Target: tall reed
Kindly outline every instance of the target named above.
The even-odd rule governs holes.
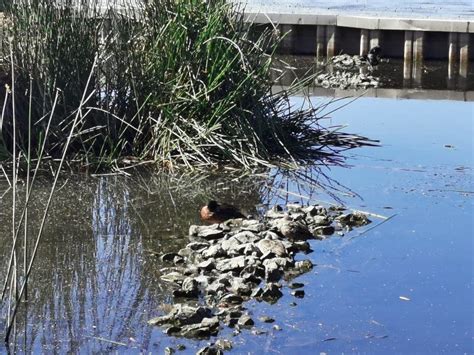
[[[122,157],[132,155],[141,160],[151,160],[166,166],[211,167],[230,165],[247,168],[257,166],[287,165],[324,157],[334,152],[327,145],[343,149],[366,142],[358,137],[340,139],[340,132],[326,130],[318,124],[317,108],[293,109],[288,101],[292,91],[272,93],[272,63],[278,41],[273,31],[267,30],[257,34],[244,22],[240,10],[225,0],[153,0],[123,7],[99,7],[96,2],[66,0],[56,7],[44,0],[18,0],[8,6],[7,13],[10,21],[17,75],[16,83],[19,93],[27,93],[32,79],[33,155],[44,137],[45,117],[51,110],[56,89],[61,89],[60,100],[53,119],[53,132],[47,139],[47,153],[54,157],[59,155],[73,119],[72,111],[79,105],[83,88],[95,58],[99,58],[90,82],[96,89],[89,101],[88,109],[78,123],[79,132],[72,139],[69,160],[80,159],[84,164],[113,165]],[[17,97],[17,116],[21,118],[19,132],[27,132],[26,108],[28,95]],[[6,146],[11,146],[11,111],[2,126]],[[17,143],[25,152],[27,138],[22,136]]]

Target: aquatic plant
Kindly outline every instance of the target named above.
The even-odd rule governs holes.
[[[25,150],[28,100],[32,96],[32,131],[33,157],[42,141],[47,138],[46,153],[55,158],[61,151],[90,73],[92,90],[87,99],[87,110],[76,125],[67,160],[96,165],[115,165],[132,155],[135,161],[153,161],[167,167],[184,166],[190,168],[229,165],[246,168],[258,166],[294,165],[299,162],[332,157],[335,151],[367,143],[366,138],[345,135],[336,130],[328,130],[319,125],[319,108],[296,109],[291,107],[289,97],[297,87],[278,93],[272,93],[272,63],[279,40],[272,30],[254,32],[244,21],[239,9],[223,0],[155,0],[118,6],[109,2],[107,9],[92,2],[63,1],[60,6],[52,6],[45,0],[19,0],[6,5],[13,56],[4,60],[6,65],[15,67],[17,92],[15,105],[17,111],[18,149]],[[4,147],[11,147],[13,126],[9,103],[3,121]],[[52,123],[51,134],[45,138],[45,117],[51,112],[57,88],[60,92]]]

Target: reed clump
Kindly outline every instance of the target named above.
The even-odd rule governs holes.
[[[110,166],[130,156],[139,161],[152,161],[168,167],[208,168],[229,165],[244,168],[259,166],[287,166],[316,159],[329,159],[338,151],[370,142],[364,138],[326,129],[319,125],[318,108],[293,109],[288,99],[296,85],[288,91],[272,93],[272,63],[278,40],[273,30],[266,30],[257,34],[244,22],[240,10],[225,0],[155,0],[126,4],[110,4],[100,7],[97,2],[64,0],[54,6],[44,0],[19,0],[5,5],[5,15],[9,22],[9,40],[13,55],[4,59],[5,68],[15,67],[15,104],[18,134],[17,149],[25,150],[29,131],[33,157],[45,139],[45,153],[53,158],[61,153],[78,108],[82,107],[69,148],[68,160],[91,165]],[[4,150],[12,145],[11,93],[7,98],[0,129]],[[47,117],[52,113],[50,134],[45,138]],[[11,86],[11,78],[5,76],[2,80]],[[27,125],[29,115],[33,126]]]

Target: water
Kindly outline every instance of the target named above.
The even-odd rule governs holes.
[[[468,102],[401,100],[362,98],[334,113],[328,124],[349,124],[346,130],[381,140],[382,147],[357,149],[348,153],[350,168],[333,168],[326,173],[361,197],[340,196],[348,206],[394,218],[384,223],[376,218],[363,235],[359,229],[344,236],[311,243],[315,252],[307,256],[317,265],[313,271],[297,279],[305,284],[306,298],[294,299],[285,288],[284,296],[275,306],[250,301],[247,305],[255,320],[262,315],[271,315],[282,328],[281,333],[271,329],[272,325],[256,322],[258,328],[268,332],[257,336],[246,330],[234,338],[226,328],[220,333],[234,342],[234,353],[314,354],[319,352],[336,353],[473,353],[473,211],[473,104]],[[148,326],[145,321],[161,313],[160,306],[171,302],[170,287],[159,280],[161,263],[155,253],[178,250],[187,241],[183,236],[191,223],[198,223],[197,208],[212,196],[235,203],[252,212],[279,197],[269,194],[253,176],[239,184],[223,179],[183,179],[178,183],[143,174],[132,178],[78,176],[62,182],[38,257],[29,292],[30,299],[26,321],[23,313],[19,316],[17,350],[37,353],[42,352],[100,353],[116,351],[120,353],[163,352],[166,346],[186,345],[186,353],[193,353],[208,342],[167,337],[161,329]],[[9,230],[9,194],[0,200],[0,283],[3,281],[11,236]],[[30,221],[36,226],[50,185],[44,181],[38,189]],[[289,189],[316,200],[329,200],[328,194],[301,190],[293,183]],[[6,188],[5,180],[0,180],[1,192]],[[281,180],[272,186],[286,188]],[[27,338],[20,332],[26,323]],[[298,106],[302,99],[294,97],[293,103]]]
[[[457,19],[470,20],[474,19],[474,7],[472,1],[466,0],[448,0],[444,1],[436,0],[400,0],[396,2],[385,0],[333,0],[329,2],[321,0],[286,0],[282,1],[270,0],[244,0],[239,2],[246,4],[249,11],[270,12],[284,12],[330,14],[363,15],[401,18],[406,17],[410,18]]]

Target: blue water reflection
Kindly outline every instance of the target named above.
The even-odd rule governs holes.
[[[473,105],[468,102],[400,100],[361,98],[332,115],[325,125],[348,124],[346,131],[381,140],[381,147],[356,149],[347,153],[351,168],[333,167],[326,171],[329,178],[348,188],[338,195],[349,207],[393,218],[387,221],[374,217],[371,225],[347,234],[311,243],[315,252],[307,256],[317,265],[313,271],[298,278],[305,286],[306,298],[296,300],[285,287],[283,298],[275,305],[253,302],[245,304],[255,320],[262,315],[271,315],[282,330],[274,330],[271,325],[257,321],[257,328],[267,333],[255,335],[249,330],[232,337],[232,330],[224,329],[220,336],[230,338],[234,343],[234,353],[316,354],[321,353],[473,353],[473,199],[474,195],[473,174]],[[95,178],[89,177],[65,184],[58,194],[32,279],[32,290],[28,313],[26,340],[19,331],[18,349],[28,352],[89,353],[119,352],[132,354],[142,352],[163,353],[166,346],[186,345],[186,353],[192,353],[208,342],[168,337],[160,328],[147,326],[146,321],[161,312],[160,305],[171,302],[169,286],[160,282],[162,264],[155,254],[178,249],[187,241],[183,237],[189,225],[197,222],[197,207],[212,196],[238,203],[249,210],[270,200],[274,202],[331,200],[324,191],[276,180],[273,187],[290,188],[292,195],[267,195],[252,176],[248,185],[217,182],[202,183],[195,179],[187,187],[184,179],[179,189],[171,190],[168,182],[157,179]],[[9,252],[9,225],[3,222],[0,226],[0,256],[4,260]],[[8,220],[8,195],[0,200],[2,222]],[[40,211],[47,184],[38,190],[39,202],[31,208]],[[7,272],[0,263],[0,282]],[[293,98],[293,104],[300,105],[303,99]]]
[[[333,123],[348,123],[350,131],[381,139],[382,148],[357,149],[348,161],[354,166],[349,170],[340,168],[331,169],[331,177],[352,188],[362,196],[364,200],[347,200],[348,205],[388,216],[396,214],[394,218],[358,237],[358,233],[317,243],[312,258],[319,265],[313,273],[299,278],[306,283],[307,298],[298,301],[298,307],[289,307],[290,297],[281,301],[287,317],[284,335],[273,338],[271,348],[279,353],[312,354],[320,352],[403,353],[473,353],[473,209],[474,186],[473,181],[473,105],[468,103],[371,99],[360,99],[343,110],[337,112]],[[254,347],[259,345],[253,342],[248,345]]]

